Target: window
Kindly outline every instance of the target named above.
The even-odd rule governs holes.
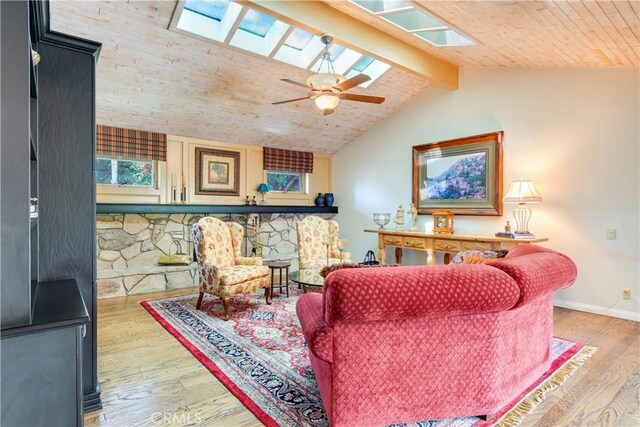
[[[267,171],[267,182],[269,189],[269,191],[274,192],[295,193],[299,193],[303,192],[302,178],[302,174],[297,172]]]
[[[139,161],[118,159],[98,158],[96,164],[96,180],[97,184],[115,185],[122,186],[136,186],[155,187],[155,177],[156,161],[148,160]]]

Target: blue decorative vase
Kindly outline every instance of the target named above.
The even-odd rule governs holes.
[[[331,207],[333,206],[334,201],[334,197],[333,193],[326,193],[324,194],[325,202],[326,206]]]
[[[315,199],[315,205],[318,206],[325,206],[325,198],[322,193],[318,193],[318,195]]]

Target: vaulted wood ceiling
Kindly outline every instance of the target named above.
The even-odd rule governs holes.
[[[305,90],[279,81],[281,77],[303,82],[310,73],[289,65],[167,30],[177,2],[167,1],[95,1],[51,1],[52,29],[90,39],[103,43],[97,74],[97,123],[228,142],[333,153],[430,86],[430,81],[394,66],[367,89],[358,89],[353,92],[387,97],[386,103],[379,105],[341,102],[335,114],[323,117],[311,100],[272,107],[271,102],[305,95]],[[475,40],[477,46],[437,48],[345,1],[327,1],[330,6],[432,54],[461,66],[487,67],[637,67],[640,62],[640,32],[638,2],[628,1],[569,2],[559,1],[421,1],[411,3]]]
[[[638,67],[640,63],[640,2],[623,0],[609,1],[523,0],[505,1],[501,0],[451,1],[408,0],[411,4],[467,35],[478,43],[474,46],[438,48],[375,16],[350,2],[329,0],[328,4],[335,8],[414,45],[423,50],[461,66],[476,67]]]
[[[333,153],[429,86],[424,79],[393,67],[366,89],[357,88],[351,92],[387,97],[386,101],[379,105],[342,101],[333,115],[323,116],[311,101],[273,106],[270,102],[306,96],[307,90],[279,81],[281,77],[303,82],[312,73],[292,66],[167,30],[177,2],[164,1],[98,2],[53,1],[51,5],[52,29],[94,40],[103,43],[97,70],[97,122],[101,124],[167,133],[226,142]]]

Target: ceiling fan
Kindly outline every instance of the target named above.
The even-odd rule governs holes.
[[[367,74],[359,74],[349,79],[345,76],[335,72],[329,50],[329,46],[333,41],[333,36],[325,34],[321,36],[321,40],[325,46],[321,61],[317,73],[309,77],[304,84],[288,79],[280,79],[285,82],[310,89],[311,91],[307,96],[271,103],[276,105],[308,99],[314,100],[317,107],[321,109],[324,115],[332,114],[340,100],[353,101],[379,104],[384,102],[385,98],[373,96],[346,93],[346,91],[371,79]],[[326,63],[326,72],[322,72],[322,68]]]

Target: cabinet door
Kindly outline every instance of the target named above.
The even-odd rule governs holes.
[[[2,403],[0,411],[3,426],[71,426],[82,425],[82,412],[81,375],[80,326],[56,329],[2,339],[1,354],[1,383]]]
[[[0,236],[0,250],[3,254],[0,259],[1,305],[1,323],[3,328],[25,325],[30,322],[31,303],[30,292],[30,269],[29,262],[30,244],[29,203],[30,187],[29,98],[29,58],[28,7],[26,1],[0,1],[0,59],[2,80],[0,102],[1,115],[0,136],[0,213],[2,220]]]

